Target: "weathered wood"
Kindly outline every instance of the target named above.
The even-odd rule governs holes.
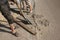
[[[23,28],[30,33],[34,35],[36,34],[36,31],[31,29],[32,28],[27,27],[24,23],[15,21],[15,23],[16,23]]]

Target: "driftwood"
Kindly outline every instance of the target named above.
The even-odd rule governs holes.
[[[15,21],[15,23],[16,23],[23,28],[30,33],[34,35],[36,34],[36,31],[31,29],[32,28],[27,27],[24,23]]]

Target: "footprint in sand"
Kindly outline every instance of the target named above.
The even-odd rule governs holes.
[[[35,15],[36,17],[37,24],[44,25],[45,27],[49,26],[49,21],[42,15]]]

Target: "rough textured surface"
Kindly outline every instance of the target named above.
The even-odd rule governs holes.
[[[12,31],[8,29],[9,27],[8,23],[0,21],[1,25],[0,28],[1,30],[0,30],[0,40],[60,40],[60,27],[59,26],[60,26],[60,18],[59,18],[60,17],[60,0],[35,0],[36,3],[35,16],[36,17],[36,22],[38,24],[36,29],[37,31],[36,32],[37,32],[37,35],[32,35],[20,27],[20,28],[16,29],[19,32],[20,35],[20,37],[16,37],[9,33],[9,31]],[[29,15],[25,17],[28,17],[28,19],[30,19],[30,21],[34,23],[31,17],[31,19]],[[0,20],[5,20],[2,15],[0,14]],[[14,15],[16,18],[17,14],[11,14]],[[31,25],[26,25],[31,27]],[[14,7],[15,7],[15,6]],[[17,25],[18,26],[18,25]],[[5,26],[6,26],[6,27]],[[33,29],[34,29],[34,28]],[[38,29],[38,30],[37,29]]]

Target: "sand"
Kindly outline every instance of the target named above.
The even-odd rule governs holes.
[[[37,34],[35,35],[33,35],[28,32],[22,28],[17,25],[19,28],[15,30],[17,30],[19,32],[20,36],[21,37],[16,37],[8,32],[12,31],[11,30],[7,28],[9,28],[8,22],[5,22],[0,21],[1,26],[0,27],[1,31],[0,32],[0,40],[60,40],[60,26],[59,28],[60,24],[60,20],[59,22],[60,18],[59,19],[60,15],[59,12],[60,14],[60,0],[35,0],[35,12],[34,12],[37,25],[36,29],[37,31],[36,30]],[[26,17],[35,25],[32,18],[31,19],[31,15],[27,15]],[[6,20],[0,13],[0,20],[5,20],[6,21]],[[11,14],[15,17],[20,17],[19,15],[13,13]],[[33,30],[35,30],[35,27],[32,25],[28,25],[26,26],[33,27]],[[15,6],[14,5],[14,7],[15,7]],[[23,17],[21,17],[21,18],[22,18]],[[15,24],[15,26],[16,26],[16,25]]]

